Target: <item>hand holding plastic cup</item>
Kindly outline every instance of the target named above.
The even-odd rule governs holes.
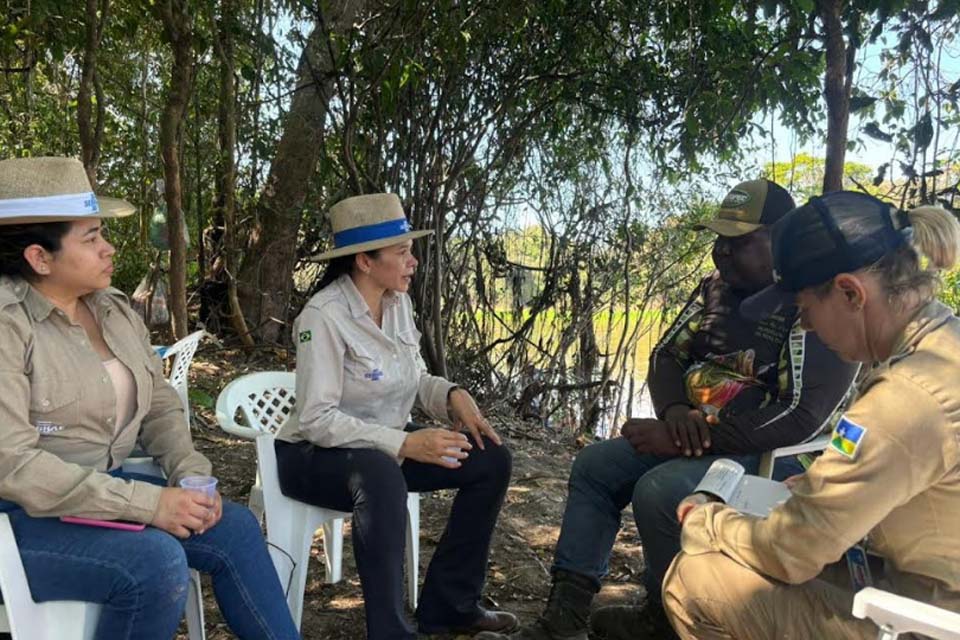
[[[187,490],[200,492],[212,499],[215,497],[218,478],[211,476],[188,476],[180,479],[179,483],[180,487]]]

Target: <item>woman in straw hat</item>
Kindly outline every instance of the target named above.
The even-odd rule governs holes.
[[[218,603],[230,628],[241,638],[299,638],[255,517],[244,507],[176,486],[183,477],[210,475],[211,463],[194,449],[180,400],[164,378],[160,359],[152,352],[146,328],[120,292],[110,287],[114,249],[103,236],[102,219],[130,215],[134,208],[123,201],[94,196],[80,161],[63,158],[31,158],[0,161],[0,389],[0,510],[8,512],[34,600],[79,600],[103,604],[94,638],[109,640],[129,638],[167,640],[174,635],[185,606],[190,566],[211,574]],[[121,464],[138,441],[166,472],[168,482],[122,471]],[[138,533],[114,528],[118,519],[150,525]],[[62,522],[57,515],[93,519],[96,527]]]
[[[330,209],[335,249],[316,256],[315,260],[330,260],[318,293],[310,300],[296,321],[293,337],[297,345],[297,392],[299,421],[280,432],[276,444],[281,487],[286,495],[313,505],[353,512],[353,543],[364,596],[368,638],[415,638],[403,607],[403,566],[407,493],[458,488],[448,524],[429,566],[416,615],[420,633],[508,630],[517,624],[513,614],[485,610],[479,605],[491,537],[509,480],[512,458],[467,391],[442,378],[428,374],[419,350],[420,339],[407,292],[418,262],[411,252],[413,240],[431,231],[411,231],[397,195],[375,194],[347,198]],[[453,430],[407,426],[414,403],[435,419],[453,422]]]
[[[742,310],[749,318],[767,315],[793,300],[800,307],[802,322],[845,360],[873,365],[858,387],[859,397],[836,426],[826,451],[792,487],[792,497],[761,520],[697,495],[686,499],[677,510],[682,529],[682,551],[675,559],[663,584],[663,598],[671,623],[683,639],[734,638],[809,638],[864,639],[877,637],[877,625],[852,616],[853,592],[871,584],[944,608],[960,612],[960,386],[960,319],[936,299],[937,270],[953,266],[960,248],[960,225],[950,212],[932,206],[903,212],[867,194],[842,191],[824,195],[789,213],[774,229],[772,248],[778,283],[744,301]],[[852,579],[843,587],[821,576],[824,567],[846,557]],[[882,572],[868,563],[865,548],[885,559]]]

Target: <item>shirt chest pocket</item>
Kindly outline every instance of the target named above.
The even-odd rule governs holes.
[[[77,425],[80,421],[80,399],[79,388],[75,383],[57,378],[44,378],[34,380],[31,385],[31,393],[29,413],[29,419],[41,436],[55,435],[73,426]]]
[[[352,382],[364,385],[380,382],[385,376],[382,356],[374,345],[364,342],[359,342],[348,345],[344,363],[346,378]]]
[[[412,359],[415,365],[418,363],[420,356],[420,345],[421,335],[420,331],[415,328],[410,328],[397,332],[397,341],[408,357]]]

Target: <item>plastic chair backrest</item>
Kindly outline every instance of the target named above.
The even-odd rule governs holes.
[[[204,330],[199,330],[178,341],[164,352],[163,359],[173,357],[174,359],[171,365],[168,381],[174,388],[180,397],[186,415],[189,416],[188,377],[189,369],[200,341],[206,334]]]
[[[276,371],[269,371],[245,375],[231,382],[220,394],[217,401],[217,419],[222,428],[231,433],[247,438],[256,438],[261,432],[274,436],[295,412],[295,390],[296,380],[294,372]],[[243,424],[236,422],[238,412]]]

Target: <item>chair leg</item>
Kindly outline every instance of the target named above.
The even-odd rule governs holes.
[[[259,471],[258,469],[254,485],[251,488],[248,500],[248,507],[255,516],[262,526],[264,520],[265,512],[263,493]]]
[[[419,557],[420,500],[419,493],[408,493],[407,505],[406,554],[408,598],[411,609],[416,611],[418,603]]]
[[[201,586],[199,573],[195,570],[191,570],[187,602],[185,612],[188,630],[188,635],[190,640],[206,640],[205,630],[203,604]]]
[[[335,518],[326,522],[322,525],[323,533],[323,549],[326,568],[325,580],[329,585],[339,582],[342,577],[343,535],[343,518]]]
[[[308,531],[303,517],[294,518],[292,523],[293,529],[290,536],[291,545],[289,547],[296,561],[287,598],[292,617],[297,628],[301,626],[307,574],[314,531],[312,529]]]

